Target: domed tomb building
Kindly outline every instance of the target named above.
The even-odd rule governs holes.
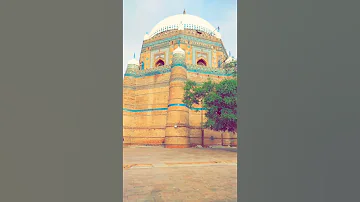
[[[204,123],[206,110],[199,105],[189,108],[182,102],[183,98],[185,82],[191,80],[199,83],[206,82],[208,78],[218,81],[231,77],[231,73],[225,71],[223,67],[226,62],[230,61],[221,39],[221,35],[218,28],[213,27],[208,21],[196,16],[185,13],[168,17],[157,24],[150,32],[145,34],[139,60],[134,58],[129,61],[124,78],[123,93],[123,145],[162,145],[169,148],[184,148],[199,145],[207,146],[214,145],[237,145],[236,134],[232,133],[212,131],[201,127],[201,123]]]

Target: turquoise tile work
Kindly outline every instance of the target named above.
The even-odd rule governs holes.
[[[197,61],[196,54],[197,51],[207,53],[208,55],[207,61],[208,59],[208,65],[210,65],[211,67],[212,63],[212,51],[209,49],[204,48],[196,46],[193,46],[193,53],[192,64],[195,65],[196,65],[196,59]]]
[[[164,52],[166,57],[165,60],[165,65],[169,65],[171,62],[169,60],[169,51],[170,51],[168,47],[164,48],[163,48],[159,50],[155,50],[151,51],[150,56],[151,57],[150,60],[150,68],[154,68],[154,64],[155,60],[154,58],[154,54],[160,52]]]
[[[221,43],[210,41],[205,39],[201,39],[196,37],[184,35],[176,35],[178,36],[174,36],[160,40],[152,42],[145,44],[143,44],[143,48],[151,47],[164,43],[169,42],[174,40],[183,39],[189,40],[193,41],[210,45],[214,45],[220,47],[225,50],[225,49]]]
[[[164,111],[169,109],[167,108],[160,108],[144,109],[136,109],[138,110],[123,108],[123,111],[130,112],[144,112],[159,111]],[[195,111],[206,110],[206,108],[190,108],[190,109]],[[175,106],[187,106],[184,104],[169,104],[168,107]]]
[[[169,104],[168,107],[175,106],[185,106],[186,108],[186,105],[184,104]]]
[[[211,67],[207,67],[195,65],[187,65],[187,71],[190,72],[203,74],[207,74],[219,76],[231,76],[232,74],[232,72],[226,70],[221,68]]]
[[[142,109],[138,110],[130,109],[123,108],[123,111],[130,112],[142,112],[157,111],[161,111],[169,109],[167,108],[160,108],[146,109]]]
[[[230,76],[233,74],[232,73],[223,69],[215,67],[207,67],[189,64],[190,65],[185,65],[180,63],[180,64],[167,65],[160,68],[153,68],[142,70],[132,69],[128,69],[125,74],[125,76],[133,77],[138,78],[147,76],[151,76],[155,75],[168,73],[171,72],[171,67],[177,66],[181,66],[187,69],[188,72],[198,73],[203,74],[207,74],[219,76]]]
[[[133,69],[127,69],[125,76],[133,77],[138,78],[147,76],[151,76],[155,75],[168,73],[171,72],[171,68],[170,65],[166,65],[160,68],[151,68],[143,70]]]

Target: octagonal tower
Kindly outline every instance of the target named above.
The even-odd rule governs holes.
[[[199,17],[188,14],[179,14],[167,18],[158,23],[150,32],[145,34],[140,56],[140,64],[144,63],[144,69],[155,68],[166,65],[170,65],[172,58],[172,52],[174,51],[178,41],[182,44],[181,48],[185,51],[186,55],[185,60],[185,64],[200,65],[211,67],[218,67],[219,63],[223,63],[228,56],[226,52],[221,39],[221,35],[218,28],[213,27],[209,22]]]
[[[171,16],[161,21],[148,33],[144,35],[140,56],[138,60],[132,59],[129,63],[124,77],[123,112],[123,129],[124,145],[163,145],[169,148],[183,148],[198,145],[237,145],[236,134],[224,133],[204,129],[200,126],[205,120],[206,109],[199,105],[189,109],[182,103],[185,81],[190,80],[200,83],[205,82],[209,78],[216,81],[231,77],[231,73],[224,71],[223,66],[225,62],[230,60],[224,47],[219,29],[214,27],[204,19],[185,13]]]

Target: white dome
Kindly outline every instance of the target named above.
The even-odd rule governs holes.
[[[128,65],[139,65],[139,62],[135,59],[134,58],[128,61]]]
[[[226,64],[231,62],[236,60],[234,59],[236,58],[230,57],[229,56],[225,62]]]
[[[215,35],[217,38],[221,39],[221,34],[218,32],[216,32]]]
[[[207,21],[199,17],[193,15],[185,14],[179,14],[172,16],[168,17],[161,21],[153,28],[149,34],[150,38],[162,32],[169,30],[177,30],[182,28],[183,25],[183,29],[189,29],[202,31],[213,35],[218,38],[222,38],[219,32]]]
[[[185,51],[179,47],[173,51],[173,54],[177,54],[177,53],[181,54],[185,54]]]
[[[148,34],[145,34],[144,36],[144,40],[148,40],[150,38]]]

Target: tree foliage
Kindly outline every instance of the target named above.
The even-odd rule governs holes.
[[[203,127],[218,131],[228,131],[233,132],[237,130],[237,100],[236,96],[237,92],[237,80],[234,78],[230,79],[225,79],[218,83],[216,83],[210,80],[198,86],[194,81],[187,81],[184,89],[185,91],[183,102],[192,109],[195,104],[202,104],[203,107],[206,108],[206,121],[203,125]]]
[[[232,76],[236,78],[237,76],[237,61],[235,60],[232,61],[224,65],[224,68],[227,73],[232,73]]]

